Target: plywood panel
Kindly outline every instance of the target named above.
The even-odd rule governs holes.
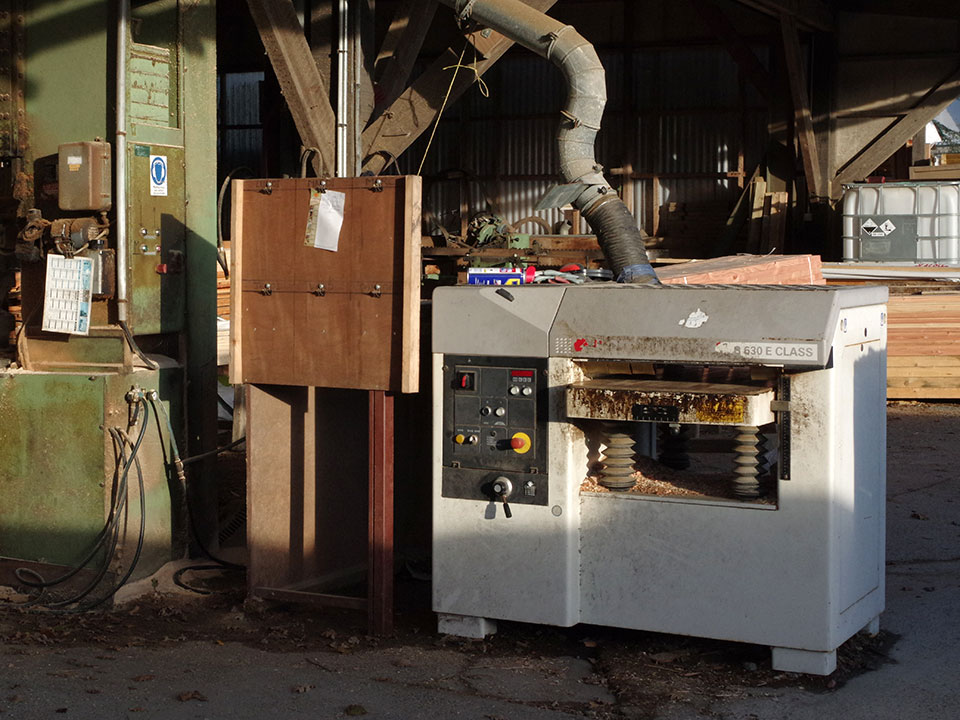
[[[420,179],[416,177],[249,180],[234,182],[232,309],[233,353],[230,379],[235,383],[247,382],[408,392],[418,390],[420,243]],[[328,189],[346,193],[343,225],[336,253],[304,245],[311,190],[322,185]]]

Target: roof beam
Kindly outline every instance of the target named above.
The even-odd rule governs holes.
[[[449,88],[448,104],[452,104],[515,43],[499,33],[491,32],[488,38],[474,32],[468,40],[476,47],[486,48],[482,59],[477,62],[475,68],[460,69],[451,88],[451,78],[460,56],[460,49],[449,48],[377,118],[369,124],[362,136],[364,151],[363,170],[379,174],[393,157],[399,157],[435,120]],[[532,7],[545,13],[557,0],[523,0]]]
[[[912,109],[905,113],[872,140],[844,167],[838,172],[834,181],[834,186],[838,187],[844,183],[862,180],[914,136],[922,128],[960,95],[960,66],[947,77],[927,92]]]
[[[378,64],[383,62],[384,68],[376,85],[377,104],[372,117],[378,117],[384,109],[393,103],[405,89],[415,62],[417,58],[438,6],[437,0],[405,0],[398,8],[385,37],[377,59]]]
[[[764,98],[769,100],[772,93],[772,78],[766,67],[760,62],[753,50],[739,33],[727,16],[713,0],[688,0],[699,15],[705,26],[721,41],[744,75],[756,88]]]
[[[960,18],[960,4],[955,0],[924,0],[920,2],[904,2],[904,0],[843,0],[839,5],[839,9],[848,12],[905,16],[923,18]]]
[[[833,32],[835,28],[833,10],[821,0],[738,0],[743,4],[748,6],[762,13],[778,18],[783,14],[792,15],[800,29]]]
[[[792,16],[785,14],[780,17],[787,73],[794,110],[795,120],[808,191],[811,198],[822,198],[826,196],[825,187],[825,179],[822,174],[817,143],[810,106],[807,81],[796,23]]]
[[[291,0],[248,0],[249,8],[281,88],[303,144],[319,150],[319,156],[315,153],[312,160],[315,173],[319,176],[328,176],[334,173],[336,117],[329,100],[329,89],[318,69]]]

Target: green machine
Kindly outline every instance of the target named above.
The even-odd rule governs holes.
[[[53,602],[78,599],[71,607],[106,600],[119,579],[148,575],[169,560],[183,556],[188,541],[186,504],[189,500],[203,543],[216,535],[212,504],[216,492],[208,469],[198,462],[188,483],[175,457],[212,450],[216,440],[216,111],[215,0],[94,1],[66,0],[49,3],[0,0],[0,54],[14,61],[0,64],[0,395],[0,585],[13,585],[38,595],[41,585],[66,575],[64,568],[83,567],[80,572],[44,591]],[[20,270],[22,326],[14,334],[4,304],[16,270]]]

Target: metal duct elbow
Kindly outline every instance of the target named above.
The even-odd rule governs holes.
[[[619,282],[660,284],[646,254],[643,237],[632,215],[603,177],[602,166],[596,161],[594,145],[606,102],[605,75],[603,67],[593,46],[571,26],[565,25],[518,0],[439,0],[457,12],[460,21],[472,20],[496,31],[557,65],[565,76],[568,94],[557,136],[561,174],[567,183],[579,185],[581,190],[572,202],[597,235],[598,241]]]

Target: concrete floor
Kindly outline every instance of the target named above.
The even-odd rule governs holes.
[[[540,647],[523,626],[505,626],[489,654],[454,643],[400,641],[378,646],[359,645],[349,654],[311,649],[278,652],[257,647],[256,643],[194,639],[188,626],[178,641],[112,646],[109,635],[92,642],[63,644],[18,636],[20,615],[0,612],[0,718],[252,718],[337,718],[364,715],[373,718],[475,718],[479,720],[515,720],[562,717],[771,720],[958,718],[960,714],[960,490],[955,468],[960,467],[960,406],[901,403],[889,408],[887,606],[881,622],[891,641],[886,663],[830,688],[821,680],[799,677],[780,686],[679,685],[651,705],[630,704],[603,675],[583,633],[572,635],[565,652]],[[649,647],[640,633],[623,642],[647,659]],[[648,682],[641,670],[650,664],[638,663],[637,688]],[[744,675],[757,668],[743,662]],[[731,666],[740,675],[739,660]]]

